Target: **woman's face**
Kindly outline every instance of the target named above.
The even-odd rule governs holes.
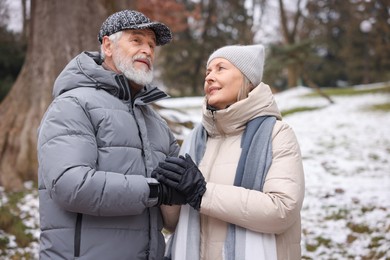
[[[207,68],[206,73],[204,88],[205,94],[209,105],[217,109],[223,109],[236,102],[237,100],[238,94],[243,85],[244,78],[242,73],[231,63],[227,60],[223,58],[216,58],[212,60]]]

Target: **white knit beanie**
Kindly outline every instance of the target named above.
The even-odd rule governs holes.
[[[263,45],[232,45],[223,47],[213,52],[209,58],[207,62],[207,68],[212,60],[216,58],[223,58],[229,61],[243,73],[250,81],[254,87],[258,86],[262,80],[264,63],[264,49]]]

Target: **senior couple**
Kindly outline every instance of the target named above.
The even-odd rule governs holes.
[[[224,46],[211,53],[206,65],[204,83],[205,96],[202,111],[202,121],[191,133],[180,147],[165,121],[152,108],[152,103],[167,97],[166,93],[152,85],[155,48],[171,42],[171,30],[163,23],[152,21],[142,13],[131,10],[123,10],[108,17],[101,27],[98,36],[101,46],[100,52],[84,52],[75,57],[64,69],[55,81],[53,92],[54,99],[42,119],[38,136],[40,222],[40,259],[155,259],[198,260],[235,259],[300,259],[300,212],[304,195],[304,177],[300,149],[293,131],[282,119],[269,86],[262,82],[265,53],[262,45]],[[173,233],[166,245],[162,229]]]

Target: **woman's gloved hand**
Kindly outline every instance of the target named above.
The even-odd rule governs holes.
[[[202,174],[196,165],[188,154],[186,154],[185,157],[181,156],[177,157],[167,157],[164,162],[160,162],[158,167],[155,170],[156,177],[158,181],[167,185],[175,189],[186,197],[187,203],[191,205],[195,209],[199,211],[202,197],[206,190],[206,183],[204,178]]]

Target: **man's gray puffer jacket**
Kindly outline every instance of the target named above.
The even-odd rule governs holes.
[[[149,176],[154,168],[167,156],[177,156],[179,147],[166,122],[147,104],[168,96],[156,87],[146,86],[131,101],[130,89],[124,76],[104,69],[100,64],[99,53],[83,52],[70,62],[55,82],[53,94],[55,98],[44,116],[39,129],[38,139],[40,220],[41,230],[40,247],[40,259],[162,259],[165,246],[162,230],[162,216],[158,207],[153,207],[156,203],[156,199],[149,199],[149,182],[157,182]]]

